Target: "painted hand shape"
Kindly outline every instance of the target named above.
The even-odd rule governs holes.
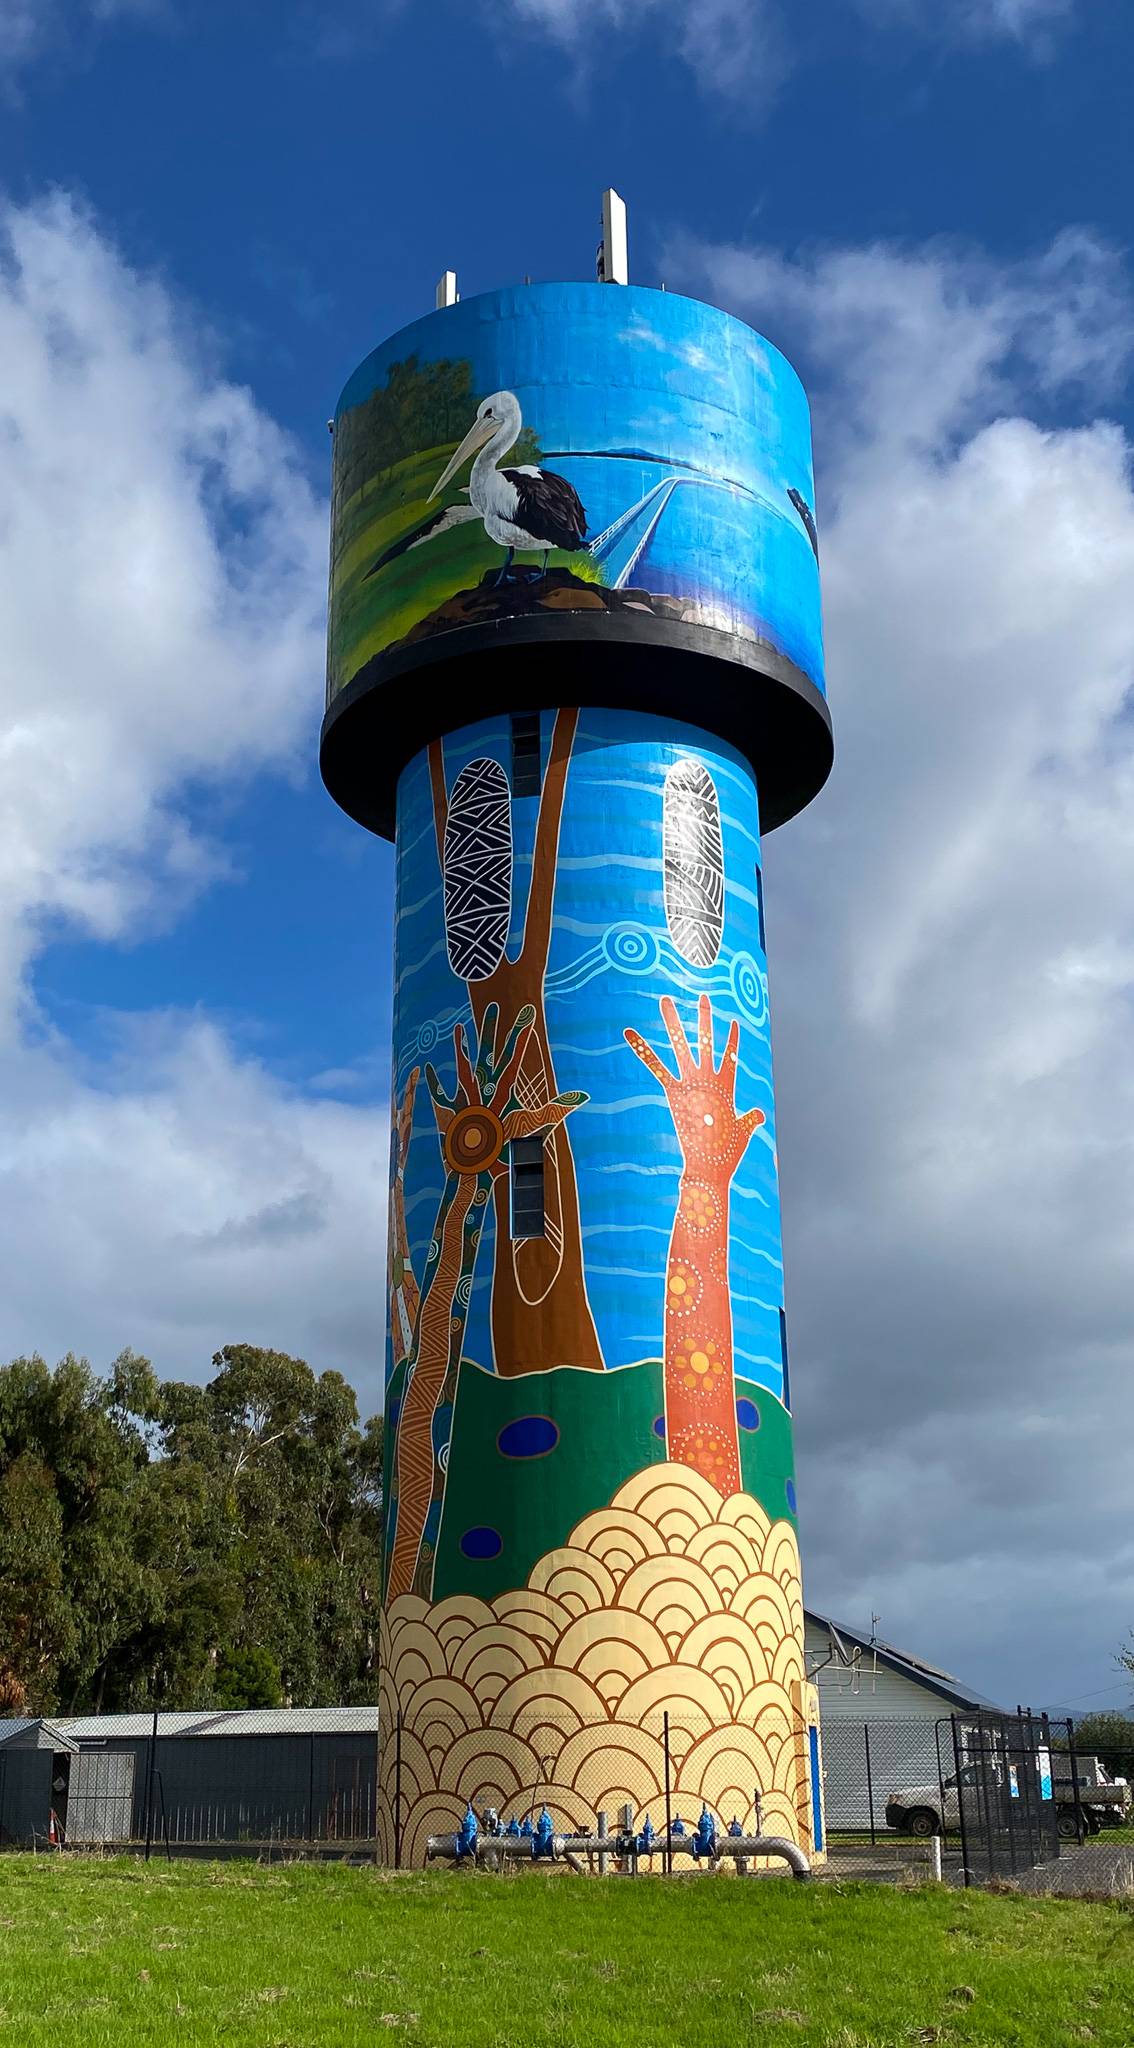
[[[752,1135],[766,1119],[759,1108],[737,1115],[734,1098],[739,1039],[738,1022],[731,1023],[719,1069],[714,1068],[711,1002],[705,995],[699,1001],[697,1059],[693,1055],[671,998],[661,998],[661,1013],[678,1066],[674,1076],[636,1030],[625,1029],[626,1041],[665,1091],[684,1160],[666,1270],[664,1387],[666,1443],[670,1459],[701,1471],[726,1497],[741,1489],[728,1266],[730,1182]]]
[[[712,1012],[710,998],[702,994],[698,1008],[698,1044],[696,1061],[670,997],[661,998],[661,1013],[678,1066],[675,1077],[637,1031],[627,1028],[623,1036],[665,1091],[686,1167],[730,1181],[754,1131],[767,1120],[759,1107],[738,1115],[734,1106],[740,1026],[735,1018],[731,1023],[719,1069],[714,1068]]]
[[[588,1098],[582,1091],[565,1092],[540,1103],[521,1105],[516,1094],[523,1055],[535,1017],[534,1007],[526,1005],[519,1013],[496,1057],[499,1006],[493,1002],[486,1010],[478,1042],[475,1068],[469,1058],[463,1024],[453,1030],[458,1085],[452,1097],[445,1093],[432,1066],[427,1065],[425,1071],[447,1168],[458,1174],[488,1172],[494,1180],[506,1170],[505,1149],[513,1139],[552,1130]]]

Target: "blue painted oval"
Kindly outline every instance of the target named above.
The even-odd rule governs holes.
[[[499,1451],[505,1458],[516,1459],[541,1458],[555,1449],[561,1432],[555,1422],[543,1415],[533,1415],[516,1419],[503,1427],[498,1434],[497,1445]]]
[[[501,1553],[504,1544],[498,1531],[486,1526],[480,1526],[465,1531],[460,1540],[460,1548],[463,1555],[471,1560],[484,1561],[493,1559]]]
[[[655,1434],[664,1441],[666,1432],[664,1415],[659,1415],[654,1421],[652,1426]]]
[[[785,1491],[789,1508],[793,1516],[797,1511],[797,1500],[796,1491],[793,1479],[789,1478],[786,1482]]]
[[[751,1399],[743,1397],[736,1400],[736,1411],[738,1424],[741,1429],[748,1431],[754,1431],[759,1429],[761,1425],[761,1419],[758,1407]]]

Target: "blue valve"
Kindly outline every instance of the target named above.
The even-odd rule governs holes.
[[[703,1809],[692,1839],[692,1851],[695,1859],[699,1860],[703,1858],[712,1859],[716,1851],[716,1823],[706,1804]]]
[[[686,1835],[686,1827],[681,1817],[677,1816],[673,1821],[671,1831],[673,1835],[683,1837]]]
[[[510,1838],[519,1838],[522,1832],[521,1828],[514,1815],[509,1821],[504,1832]]]
[[[735,1815],[729,1826],[728,1831],[729,1836],[733,1838],[743,1836],[744,1830],[738,1818]]]
[[[639,1854],[650,1854],[654,1849],[657,1839],[656,1833],[653,1827],[650,1817],[647,1813],[643,1827],[636,1839],[636,1848]]]
[[[530,1816],[525,1816],[519,1831],[522,1839],[531,1839],[534,1835],[534,1829]]]
[[[469,1855],[475,1859],[478,1836],[478,1824],[475,1812],[469,1804],[463,1821],[456,1834],[456,1851],[457,1861]]]
[[[481,1818],[481,1826],[485,1834],[490,1837],[498,1837],[503,1832],[497,1810],[490,1806],[485,1808]]]
[[[545,1805],[541,1810],[532,1840],[532,1859],[544,1857],[551,1858],[553,1854],[553,1823]]]

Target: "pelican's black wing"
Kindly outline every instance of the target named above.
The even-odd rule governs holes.
[[[367,571],[363,580],[366,580],[392,561],[434,535],[452,526],[480,516],[471,504],[457,504],[445,508],[402,537],[385,551]]]
[[[538,470],[534,473],[519,469],[504,469],[501,473],[517,489],[517,501],[514,523],[537,540],[566,551],[578,551],[585,543],[587,523],[585,510],[576,491],[568,481],[555,473]]]
[[[808,502],[796,488],[788,488],[787,495],[798,513],[807,533],[812,548],[818,559],[818,535],[814,515]]]

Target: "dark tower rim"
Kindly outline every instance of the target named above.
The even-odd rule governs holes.
[[[393,840],[397,781],[407,763],[434,738],[485,717],[557,704],[596,704],[611,710],[650,712],[692,724],[733,745],[749,760],[756,776],[762,834],[790,820],[814,798],[828,779],[834,756],[832,722],[825,698],[803,670],[772,647],[695,623],[563,612],[551,617],[513,617],[497,625],[457,627],[429,641],[375,655],[335,697],[322,722],[319,767],[329,794],[358,824]],[[420,676],[423,687],[397,690],[390,686]]]

